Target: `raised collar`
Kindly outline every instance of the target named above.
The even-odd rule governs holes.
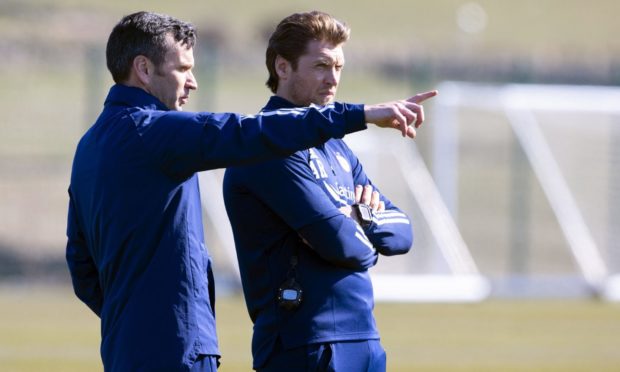
[[[279,96],[274,95],[270,97],[270,98],[266,105],[265,105],[261,111],[268,111],[280,109],[285,108],[290,108],[301,107],[297,105],[296,105],[289,101]]]
[[[132,87],[121,84],[116,84],[111,87],[105,102],[105,105],[120,105],[132,107],[139,107],[147,109],[167,111],[170,110],[160,101],[157,98],[140,88]]]

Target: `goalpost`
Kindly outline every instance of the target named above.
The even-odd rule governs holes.
[[[612,117],[612,128],[620,113],[620,89],[613,87],[540,85],[511,84],[499,86],[452,82],[444,82],[439,88],[441,93],[434,114],[434,175],[441,193],[455,215],[458,206],[459,148],[459,129],[458,110],[464,108],[490,112],[502,112],[509,124],[519,145],[523,151],[555,217],[584,280],[593,292],[606,300],[620,301],[620,276],[610,274],[609,264],[603,257],[600,246],[605,244],[593,236],[592,229],[607,230],[607,236],[616,236],[611,220],[619,206],[615,206],[613,198],[607,199],[610,221],[605,227],[595,225],[584,217],[583,206],[577,203],[573,188],[559,165],[558,158],[551,149],[548,136],[543,132],[539,116],[559,114],[580,115],[588,114],[589,122],[583,123],[583,130],[591,131],[593,126],[601,126],[601,120],[594,120],[591,116],[600,115]],[[610,252],[620,249],[612,237],[608,243]],[[620,185],[610,180],[609,193],[614,194]],[[613,153],[609,158],[610,163],[620,162]],[[601,135],[599,140],[604,143],[608,140]],[[578,152],[581,148],[574,148],[572,152]],[[574,128],[578,124],[567,123]],[[611,254],[607,261],[615,259]],[[609,178],[614,179],[613,173]]]

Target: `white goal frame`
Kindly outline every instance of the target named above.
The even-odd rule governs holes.
[[[541,130],[534,112],[590,112],[620,115],[620,88],[611,87],[509,84],[502,86],[492,86],[479,84],[456,82],[444,82],[438,87],[441,93],[436,102],[434,114],[433,173],[439,189],[450,210],[456,216],[458,175],[458,119],[457,110],[461,107],[504,113],[536,176],[544,192],[584,279],[593,292],[610,301],[620,301],[620,275],[611,276],[586,222]]]

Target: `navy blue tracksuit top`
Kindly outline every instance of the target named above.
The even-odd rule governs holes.
[[[352,219],[342,214],[338,208],[355,202],[354,189],[356,185],[372,185],[357,158],[342,140],[333,139],[320,146],[297,152],[287,158],[268,161],[260,164],[227,168],[224,180],[224,199],[234,235],[245,299],[254,328],[252,347],[255,368],[263,367],[278,338],[285,349],[321,342],[379,339],[372,311],[374,306],[373,289],[367,269],[376,264],[378,254],[389,255],[408,253],[413,241],[413,234],[409,218],[381,193],[386,208],[384,212],[375,214],[373,223],[364,230]],[[303,291],[303,301],[300,307],[291,311],[279,307],[276,299],[279,286],[286,281],[292,255],[298,255],[297,280]],[[295,106],[281,97],[273,96],[262,113]]]
[[[337,103],[328,107],[276,111],[252,116],[170,111],[158,100],[141,89],[115,84],[109,92],[101,115],[79,142],[74,159],[70,185],[66,256],[75,292],[101,319],[101,356],[106,371],[188,371],[199,355],[219,355],[214,315],[214,286],[209,255],[204,243],[198,180],[195,172],[284,156],[301,149],[317,145],[328,139],[365,128],[363,106]]]

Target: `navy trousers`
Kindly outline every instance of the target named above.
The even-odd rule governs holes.
[[[300,372],[319,372],[386,372],[386,354],[379,340],[362,340],[360,341],[345,341],[329,343],[310,344],[305,346],[289,350],[282,350],[281,344],[277,344],[272,354],[268,359],[266,365],[256,370],[260,372],[279,372],[283,371]]]

